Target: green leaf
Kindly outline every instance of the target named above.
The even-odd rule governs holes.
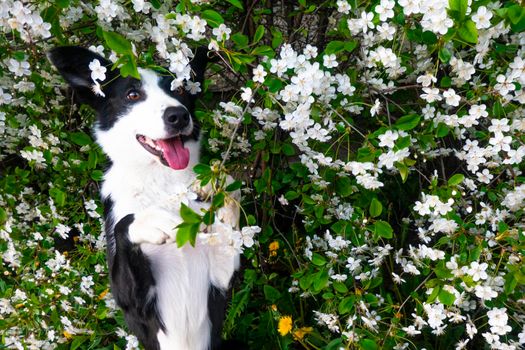
[[[161,5],[161,2],[158,0],[151,0],[150,2],[152,6],[156,9],[159,9]]]
[[[71,344],[69,349],[71,350],[75,350],[79,348],[87,339],[88,341],[88,337],[84,336],[75,336],[75,337]]]
[[[228,192],[232,192],[237,190],[241,188],[242,186],[242,182],[238,180],[237,180],[226,186],[225,190]]]
[[[185,223],[201,223],[202,221],[202,217],[192,209],[183,203],[181,203],[180,213],[182,218]]]
[[[355,40],[351,41],[346,41],[345,44],[344,50],[349,53],[353,51],[357,46],[357,41],[353,41]]]
[[[456,174],[449,178],[448,183],[449,186],[455,186],[460,184],[465,178],[466,177],[462,174]]]
[[[450,60],[452,56],[451,52],[446,48],[444,47],[442,48],[441,48],[438,54],[439,59],[444,63],[448,63]]]
[[[375,160],[375,156],[373,152],[369,148],[365,146],[366,147],[359,148],[358,151],[357,156],[357,160],[361,162],[371,162]]]
[[[283,41],[283,34],[277,29],[272,27],[271,31],[272,35],[272,40],[271,45],[274,49],[278,47]]]
[[[291,156],[295,155],[295,149],[293,145],[288,143],[284,143],[286,144],[283,144],[282,149],[283,153],[287,156]]]
[[[409,114],[411,115],[406,115],[400,118],[396,121],[395,126],[400,130],[406,131],[415,128],[419,123],[421,119],[420,115],[414,114]]]
[[[469,43],[473,43],[473,44],[477,43],[478,39],[478,32],[474,22],[471,20],[466,20],[461,26],[458,30],[459,36],[464,40]]]
[[[516,4],[514,5],[509,7],[507,13],[507,15],[511,23],[515,25],[520,21],[523,16],[525,16],[525,9],[523,9],[521,5]]]
[[[507,295],[511,294],[517,286],[518,282],[514,275],[515,275],[515,272],[509,272],[505,277],[505,279],[504,290]]]
[[[70,4],[70,0],[55,0],[54,2],[58,7],[63,8],[67,8]]]
[[[525,9],[522,13],[522,15],[518,22],[516,24],[512,24],[511,22],[511,30],[515,33],[520,33],[524,31],[525,31]]]
[[[279,299],[281,295],[281,293],[275,288],[269,285],[264,285],[263,289],[265,297],[267,300],[273,303]]]
[[[439,265],[434,268],[434,272],[438,278],[443,279],[453,278],[454,277],[453,275],[448,268],[445,267],[444,263],[440,263]],[[445,238],[448,240],[450,239],[447,237],[442,237]]]
[[[103,31],[103,36],[106,43],[110,49],[121,55],[129,54],[133,54],[132,49],[131,43],[123,36],[117,33],[113,32],[109,32]]]
[[[412,145],[412,141],[410,136],[406,136],[398,139],[395,143],[394,151],[398,151],[411,146]]]
[[[227,0],[229,3],[238,8],[242,10],[244,10],[244,8],[241,2],[242,1],[236,0]]]
[[[361,349],[366,350],[377,350],[377,345],[375,341],[370,339],[362,339],[360,342]]]
[[[336,180],[335,185],[335,192],[343,197],[346,197],[353,193],[351,180],[347,177],[341,177]]]
[[[465,17],[468,5],[468,0],[449,0],[449,8],[451,12],[451,17],[459,21],[463,21]]]
[[[206,212],[203,217],[202,222],[206,225],[212,225],[215,221],[215,211],[212,209],[211,209],[207,211]]]
[[[0,208],[0,225],[4,224],[7,220],[7,213],[5,209],[1,207]]]
[[[139,74],[135,59],[130,55],[125,55],[127,56],[123,56],[123,62],[127,62],[120,66],[120,72],[123,78],[130,76],[132,77],[140,80],[140,74]]]
[[[321,349],[326,350],[340,350],[341,348],[345,348],[343,346],[343,341],[341,338],[337,338],[333,340],[324,347]]]
[[[475,249],[470,249],[469,252],[469,260],[472,261],[477,261],[479,258],[481,254],[482,250],[482,245],[479,245],[474,248]]]
[[[212,201],[212,205],[216,208],[219,208],[223,206],[224,204],[225,195],[224,192],[220,192],[216,194],[215,194]]]
[[[374,197],[371,202],[369,208],[370,216],[375,218],[381,215],[382,209],[382,203]]]
[[[93,170],[91,174],[91,178],[95,181],[102,181],[103,179],[104,173],[100,170]]]
[[[331,41],[326,47],[324,53],[328,55],[331,54],[337,53],[343,50],[345,46],[345,42],[341,41]]]
[[[436,129],[436,136],[439,137],[445,137],[450,131],[449,127],[447,125],[443,123],[439,123]]]
[[[193,223],[183,222],[176,227],[177,229],[176,242],[178,247],[182,247],[184,245],[188,242],[193,246],[195,246],[195,242],[198,231],[199,231],[200,223]]]
[[[236,53],[231,55],[232,60],[237,63],[241,65],[246,64],[248,64],[255,60],[255,57],[245,54]]]
[[[89,152],[88,159],[88,169],[95,169],[98,163],[98,152],[94,150],[92,150]]]
[[[443,289],[441,289],[438,295],[438,300],[443,304],[447,306],[449,306],[453,305],[454,302],[456,298],[455,299],[455,295]]]
[[[450,77],[446,76],[445,76],[441,78],[440,83],[440,87],[445,88],[447,88],[451,86],[452,85],[452,81]]]
[[[432,45],[438,42],[438,41],[437,37],[435,33],[431,31],[424,31],[421,36],[422,38],[423,43],[427,44],[428,45]]]
[[[288,200],[293,200],[299,197],[300,195],[301,194],[295,191],[291,190],[286,192],[285,197]]]
[[[431,303],[432,302],[437,298],[439,293],[441,289],[442,288],[438,285],[433,288],[432,292],[427,299],[427,303]]]
[[[346,285],[342,282],[334,281],[333,284],[332,284],[335,290],[340,293],[345,294],[348,292],[348,289]]]
[[[403,163],[400,162],[396,162],[395,165],[399,172],[403,183],[407,180],[409,172],[409,168]]]
[[[83,132],[75,132],[70,134],[70,138],[72,142],[80,146],[84,146],[92,143],[93,142],[90,136],[87,134]]]
[[[354,304],[355,300],[355,296],[353,295],[352,295],[345,298],[339,303],[338,310],[340,314],[346,314],[352,311]]]
[[[203,175],[211,174],[211,167],[207,164],[200,163],[196,165],[195,165],[193,169],[193,170],[196,174]]]
[[[217,28],[220,24],[224,23],[224,20],[222,16],[217,12],[213,10],[209,9],[201,12],[200,17],[201,15],[201,18],[205,19],[208,24],[209,25],[213,28]]]
[[[391,239],[393,236],[393,230],[389,223],[381,220],[374,222],[374,233],[378,236],[388,239]]]
[[[264,84],[265,85],[267,86],[269,91],[273,93],[277,92],[278,91],[282,88],[283,84],[281,80],[277,78],[271,77],[265,79]]]
[[[315,274],[315,278],[313,282],[313,287],[314,291],[318,292],[320,291],[328,285],[329,278],[328,271],[326,270],[322,270]]]
[[[241,33],[234,33],[231,38],[234,43],[235,43],[237,48],[240,49],[245,48],[249,43],[249,37]]]
[[[263,37],[265,33],[265,28],[263,25],[259,25],[256,30],[255,35],[254,33],[253,43],[258,43]]]
[[[299,281],[299,285],[301,289],[305,290],[309,288],[313,281],[312,275],[305,275],[307,276],[303,276]]]
[[[493,115],[498,118],[503,116],[505,114],[505,110],[502,105],[501,102],[497,101],[493,104],[492,111]]]
[[[252,226],[256,224],[256,220],[254,216],[250,214],[247,217],[247,224]]]
[[[49,191],[50,196],[52,197],[58,207],[63,207],[66,201],[66,193],[55,187],[56,188],[51,188]]]
[[[325,258],[321,255],[317,253],[313,253],[312,258],[312,263],[317,266],[324,266],[326,263],[327,262]]]
[[[271,47],[266,45],[261,45],[263,46],[258,46],[251,51],[251,55],[266,56],[270,57],[274,56],[274,51]]]

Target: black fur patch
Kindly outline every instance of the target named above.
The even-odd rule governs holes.
[[[122,309],[129,329],[135,334],[147,350],[159,350],[159,344],[157,338],[158,330],[165,330],[157,309],[157,302],[155,290],[155,280],[152,273],[151,264],[138,245],[132,244],[128,238],[128,230],[130,225],[134,220],[134,214],[129,214],[120,220],[113,229],[115,244],[114,256],[107,260],[111,262],[109,267],[111,279],[112,292],[116,302]],[[108,236],[112,232],[107,232]]]
[[[208,313],[211,324],[211,333],[210,337],[211,341],[211,349],[216,349],[220,347],[221,341],[221,332],[227,304],[227,299],[224,291],[217,288],[212,285],[211,284],[208,293]]]

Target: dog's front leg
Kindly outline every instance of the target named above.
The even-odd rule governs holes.
[[[114,248],[110,255],[110,268],[112,291],[117,304],[123,309],[126,321],[130,329],[139,339],[147,350],[156,350],[160,348],[157,338],[158,331],[163,327],[156,311],[156,304],[157,294],[155,288],[156,284],[150,261],[141,248],[141,243],[161,244],[175,240],[175,227],[180,221],[174,216],[159,208],[152,208],[137,214],[130,214],[121,219],[112,230]]]
[[[213,284],[217,287],[224,290],[228,290],[234,272],[239,268],[240,262],[239,252],[232,246],[223,246],[217,245],[212,247],[209,254],[210,266],[210,276]],[[231,193],[225,198],[223,207],[219,208],[216,214],[216,221],[212,226],[211,231],[218,230],[230,230],[234,231],[239,230],[240,210],[240,191],[237,190]]]

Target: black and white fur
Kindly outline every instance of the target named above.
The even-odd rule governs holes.
[[[111,71],[111,62],[88,50],[78,47],[59,47],[50,51],[48,57],[71,87],[78,101],[94,108],[98,116],[94,129],[96,139],[112,163],[105,174],[101,193],[105,208],[105,227],[112,292],[117,303],[122,309],[129,328],[138,338],[147,350],[202,350],[219,348],[221,327],[227,302],[226,295],[233,274],[239,264],[239,254],[225,253],[224,247],[198,244],[194,247],[188,244],[180,248],[174,243],[177,225],[182,221],[179,215],[181,189],[191,188],[195,181],[193,166],[199,161],[200,139],[199,125],[193,114],[196,97],[183,90],[170,91],[172,77],[160,75],[152,70],[140,70],[141,80],[118,76],[118,71]],[[190,154],[189,163],[184,169],[174,170],[162,158],[148,150],[139,140],[162,140],[180,136]],[[89,63],[97,58],[107,68],[106,79],[103,83],[104,98],[93,93]],[[202,83],[207,59],[205,50],[197,50],[191,64],[194,80]],[[229,207],[220,217],[231,224],[238,226],[238,208]],[[193,201],[188,204],[196,210],[207,206],[206,202]]]

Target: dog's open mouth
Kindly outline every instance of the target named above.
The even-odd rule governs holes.
[[[174,169],[177,170],[185,169],[188,165],[190,156],[188,148],[184,147],[184,143],[180,135],[171,138],[154,140],[143,135],[138,134],[136,137],[138,141],[146,150],[160,159],[161,163]]]

